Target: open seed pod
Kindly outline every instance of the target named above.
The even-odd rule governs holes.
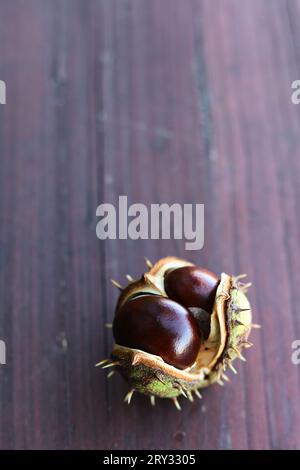
[[[194,392],[201,399],[199,390],[215,382],[223,385],[228,379],[225,373],[227,367],[236,372],[232,362],[237,358],[245,360],[242,354],[243,349],[253,345],[247,340],[252,327],[259,327],[252,323],[251,307],[245,294],[250,284],[241,283],[240,279],[245,276],[233,276],[223,273],[219,277],[188,262],[174,257],[160,259],[154,266],[146,259],[149,270],[136,282],[128,275],[129,285],[124,289],[114,281],[121,291],[118,301],[113,326],[113,331],[116,342],[111,355],[112,361],[105,359],[98,364],[104,367],[115,367],[129,383],[130,390],[124,399],[129,403],[134,390],[149,395],[153,405],[155,397],[172,398],[176,406],[180,409],[177,397],[183,395],[192,401]]]

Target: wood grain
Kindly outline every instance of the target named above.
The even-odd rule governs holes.
[[[7,83],[7,104],[0,107],[0,337],[7,343],[7,365],[0,367],[0,448],[11,449],[265,449],[300,448],[300,368],[291,363],[291,341],[300,338],[300,277],[300,231],[298,203],[300,199],[300,106],[291,104],[291,83],[300,77],[300,0],[251,0],[163,0],[51,0],[0,0],[0,78]],[[92,365],[109,354],[113,337],[103,324],[112,320],[117,294],[109,282],[112,277],[123,283],[125,274],[141,275],[145,255],[154,261],[167,254],[179,255],[218,272],[247,272],[254,285],[250,295],[256,321],[264,326],[261,332],[253,332],[255,347],[247,352],[248,363],[238,365],[239,374],[223,389],[217,386],[205,391],[202,402],[184,404],[181,414],[166,400],[151,408],[146,397],[136,396],[130,408],[122,402],[127,389],[120,377],[109,379]],[[116,203],[119,195],[127,195],[129,202],[205,203],[205,248],[200,252],[185,251],[184,241],[119,240],[99,241],[96,237],[96,207],[102,202]]]

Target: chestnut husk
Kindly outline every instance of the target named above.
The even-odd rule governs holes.
[[[241,351],[252,346],[248,339],[251,329],[260,325],[252,324],[252,316],[251,307],[246,295],[247,290],[250,284],[245,284],[240,281],[246,275],[234,276],[222,272],[216,294],[213,308],[210,318],[210,328],[209,335],[201,345],[195,363],[186,369],[181,370],[164,362],[161,357],[138,350],[115,344],[111,353],[112,365],[120,372],[130,385],[130,390],[124,399],[129,403],[134,391],[151,396],[151,403],[154,404],[154,397],[171,398],[179,410],[180,407],[177,397],[182,395],[193,401],[193,391],[200,398],[199,390],[216,382],[223,386],[228,379],[224,372],[229,368],[236,374],[236,370],[231,363],[236,359],[245,360]],[[150,269],[137,281],[130,280],[128,286],[122,290],[117,304],[117,310],[125,303],[137,296],[145,294],[155,294],[167,297],[164,287],[164,276],[167,271],[185,266],[195,266],[191,263],[175,257],[165,257],[152,266],[148,260],[147,264]],[[102,365],[108,360],[103,360],[98,365]],[[110,363],[103,366],[109,367]]]

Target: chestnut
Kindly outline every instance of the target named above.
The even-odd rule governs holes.
[[[114,321],[112,325],[115,341],[110,357],[102,359],[96,364],[104,369],[111,368],[107,376],[109,378],[118,370],[131,387],[123,400],[129,404],[134,393],[138,392],[149,396],[151,405],[155,405],[155,397],[171,399],[177,409],[181,409],[178,399],[181,395],[193,402],[193,394],[201,398],[199,390],[215,383],[222,385],[229,380],[225,373],[229,369],[236,373],[233,363],[237,358],[245,361],[243,350],[254,345],[247,340],[251,330],[260,326],[252,322],[252,313],[251,306],[246,294],[251,284],[241,282],[245,275],[232,276],[222,272],[219,277],[208,271],[176,257],[168,256],[157,261],[154,265],[146,258],[147,269],[139,279],[135,280],[127,274],[128,285],[123,287],[116,281],[111,281],[121,292],[118,298]]]
[[[205,269],[195,266],[186,266],[166,272],[164,282],[164,286],[168,297],[187,308],[192,307],[196,307],[201,308],[211,313],[213,308],[214,303],[219,280],[215,274]]]
[[[194,317],[187,309],[176,302],[163,296],[146,294],[132,299],[127,302],[117,310],[113,324],[113,332],[116,343],[120,345],[135,349],[139,349],[152,354],[159,356],[167,363],[180,369],[184,369],[190,366],[195,362],[201,343],[201,333],[197,321]]]

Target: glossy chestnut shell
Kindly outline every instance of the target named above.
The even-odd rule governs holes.
[[[193,365],[196,359],[201,343],[201,333],[197,321],[187,309],[173,300],[157,295],[142,295],[127,302],[117,310],[113,324],[113,332],[116,342],[121,345],[131,348],[138,349],[159,356],[167,363],[181,369],[185,369]]]
[[[215,274],[205,269],[195,266],[184,266],[165,273],[164,286],[168,297],[187,308],[192,307],[202,308],[208,312],[212,312],[219,280]]]

